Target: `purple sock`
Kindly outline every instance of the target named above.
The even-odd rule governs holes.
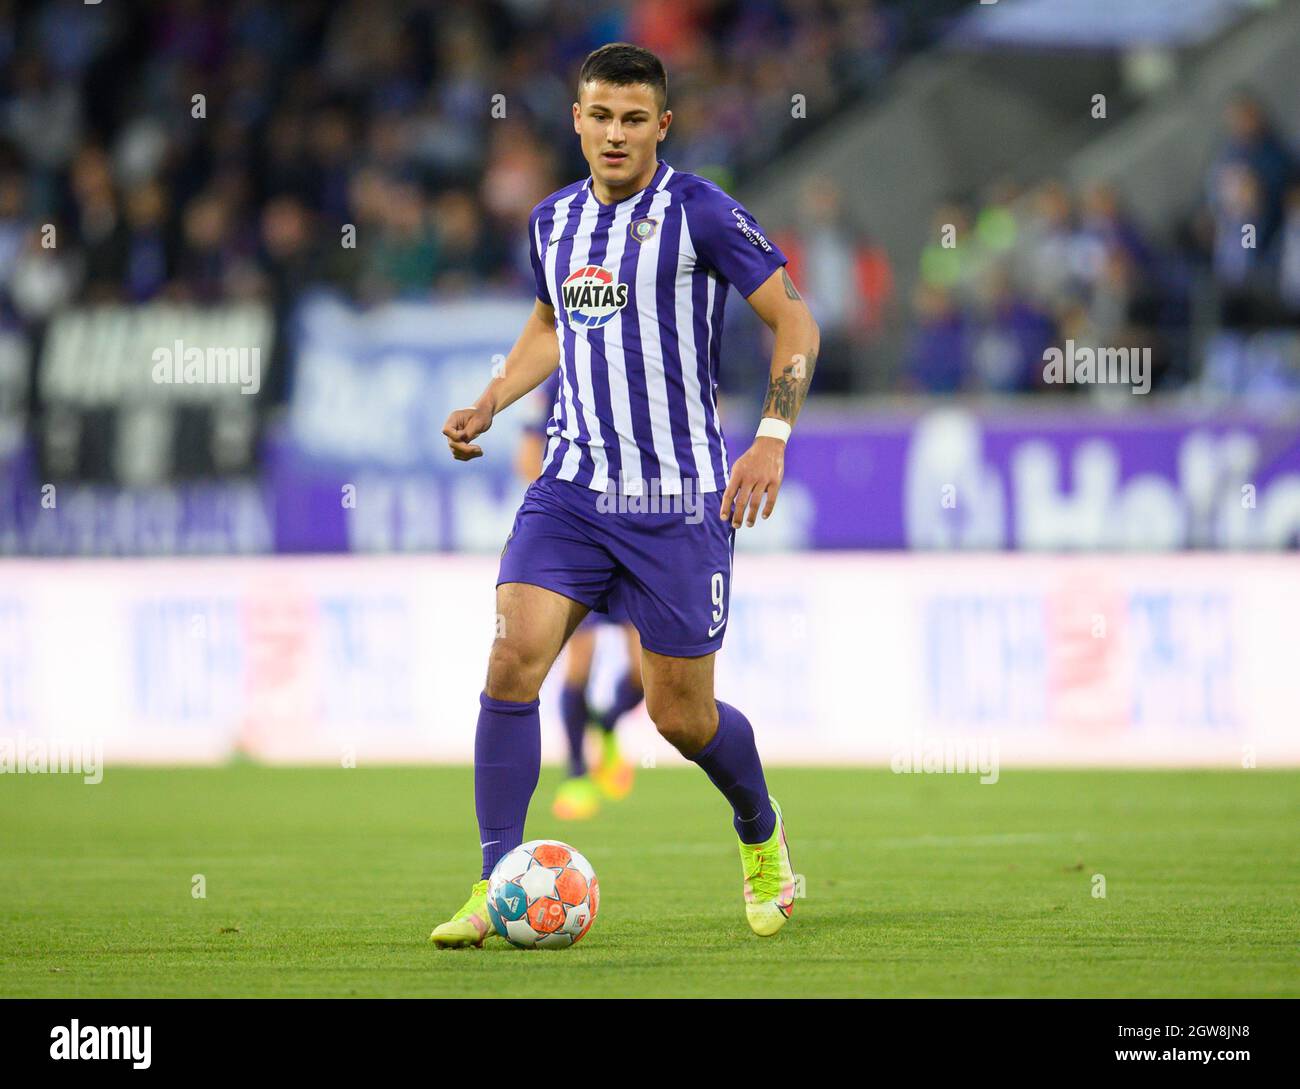
[[[620,718],[640,704],[644,697],[643,689],[632,682],[630,672],[621,677],[616,686],[612,703],[600,718],[600,725],[606,733],[612,732]]]
[[[702,751],[692,758],[733,806],[734,816],[733,824],[742,842],[749,844],[762,843],[772,836],[775,826],[775,812],[770,803],[761,762],[756,748],[752,726],[739,710],[721,701],[715,701],[718,709],[719,721],[716,735]]]
[[[572,778],[586,774],[586,765],[583,746],[589,714],[585,691],[585,687],[573,686],[565,684],[561,694],[561,709],[569,750],[569,773]]]
[[[494,699],[483,693],[480,697],[481,710],[478,719],[475,742],[475,803],[480,835],[483,865],[482,877],[487,878],[501,857],[522,843],[528,805],[538,782],[540,767],[540,731],[539,700],[524,703]]]

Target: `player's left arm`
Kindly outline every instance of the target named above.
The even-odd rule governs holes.
[[[775,336],[768,386],[759,429],[753,444],[735,463],[721,503],[720,519],[731,521],[733,527],[754,526],[761,506],[764,520],[772,514],[783,478],[785,445],[809,390],[820,344],[819,328],[784,266],[774,271],[746,300]]]

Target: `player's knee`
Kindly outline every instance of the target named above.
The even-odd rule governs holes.
[[[685,755],[693,755],[701,749],[713,735],[716,729],[717,715],[716,705],[711,701],[704,705],[696,700],[669,697],[648,700],[647,710],[658,731],[663,738]]]
[[[489,660],[485,692],[490,698],[515,702],[528,702],[537,698],[546,672],[546,667],[539,657],[528,652],[526,648],[506,639],[499,639],[494,642]]]

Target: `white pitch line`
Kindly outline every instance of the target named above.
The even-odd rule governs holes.
[[[953,847],[1010,845],[1026,843],[1047,843],[1065,840],[1079,842],[1086,838],[1081,832],[1071,837],[1061,834],[1035,833],[1002,833],[998,834],[955,836],[943,836],[925,835],[914,837],[879,840],[877,845],[888,847]]]
[[[866,841],[878,847],[902,848],[1000,846],[1031,843],[1080,842],[1087,838],[1083,834],[1015,833],[960,836],[923,836]],[[721,843],[680,843],[631,848],[603,848],[601,854],[695,855],[718,853],[726,849]],[[832,850],[843,849],[846,845],[846,839],[814,839],[794,838],[791,842],[792,850],[805,849]]]

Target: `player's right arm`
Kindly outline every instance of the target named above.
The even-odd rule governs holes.
[[[560,350],[555,325],[555,312],[553,306],[538,299],[519,337],[506,358],[500,374],[492,379],[472,406],[452,411],[443,429],[454,459],[465,461],[482,456],[483,450],[471,441],[488,430],[495,415],[540,385],[559,365]]]

